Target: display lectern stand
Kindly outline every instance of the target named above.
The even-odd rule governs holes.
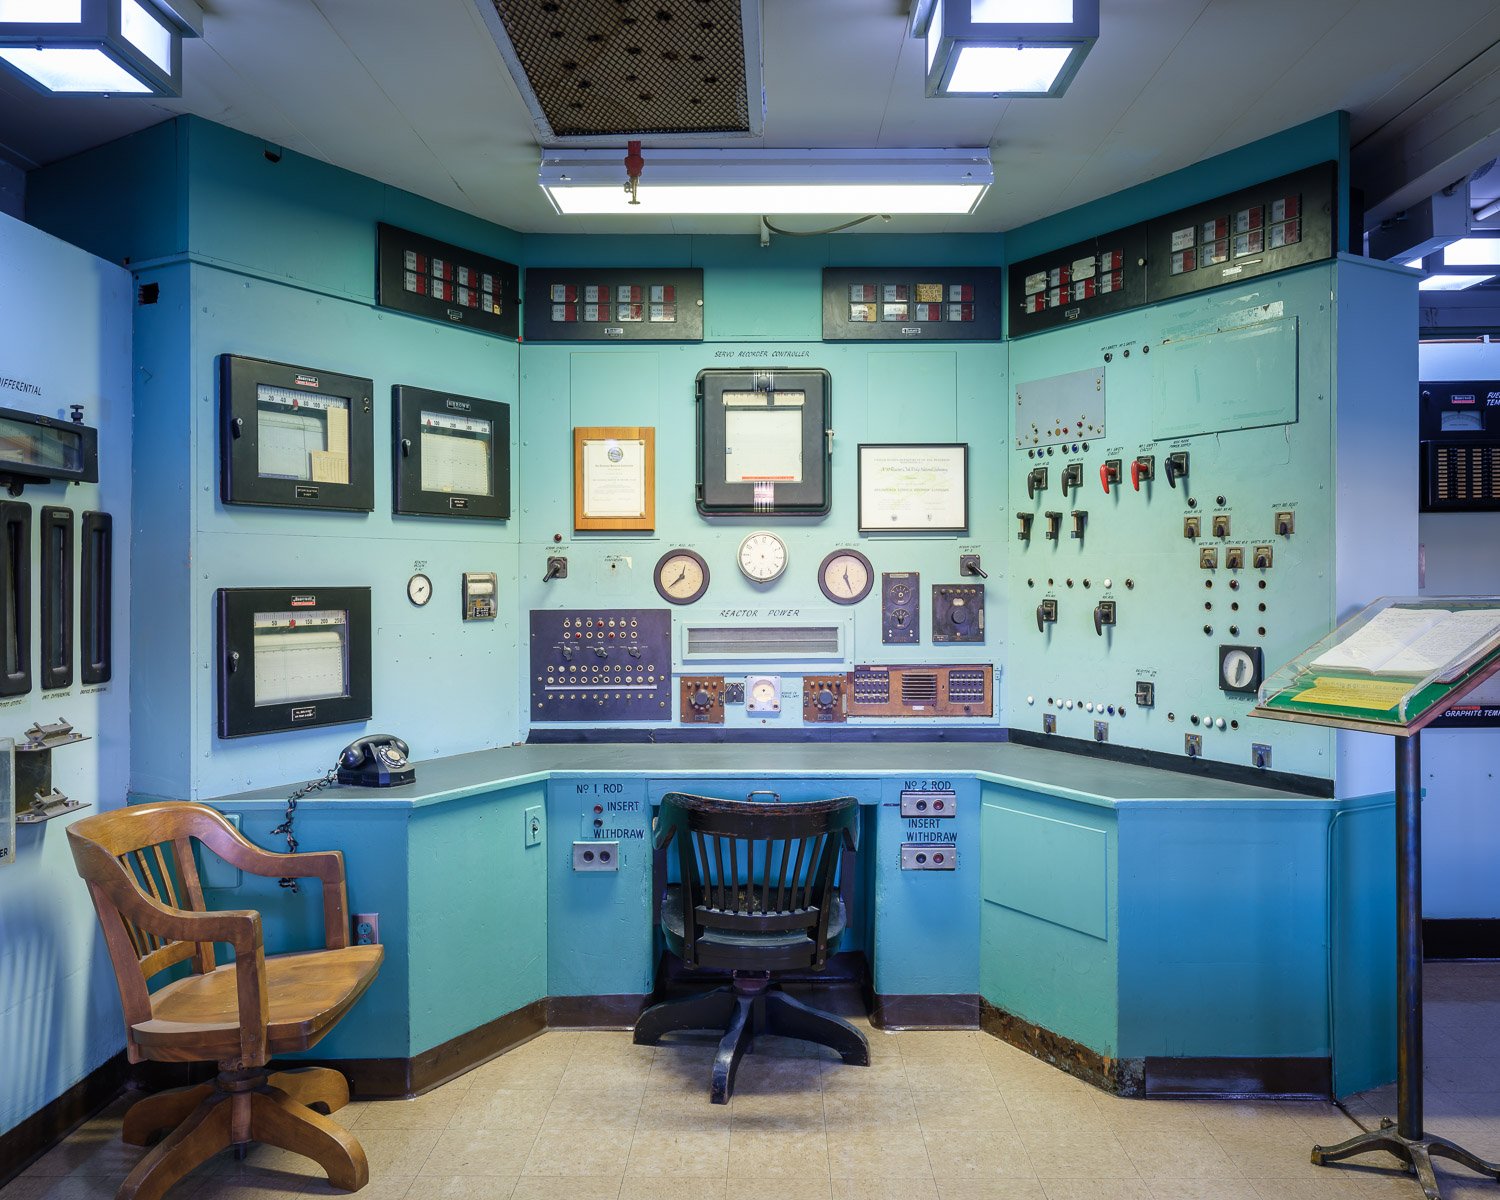
[[[1487,1161],[1444,1138],[1425,1133],[1423,1119],[1422,932],[1420,812],[1420,730],[1500,670],[1500,598],[1423,598],[1378,599],[1262,684],[1253,716],[1392,735],[1394,739],[1397,854],[1397,1118],[1338,1144],[1312,1148],[1312,1163],[1322,1165],[1377,1150],[1386,1150],[1409,1163],[1429,1200],[1441,1200],[1431,1157],[1444,1156],[1492,1179],[1500,1180],[1500,1163]]]

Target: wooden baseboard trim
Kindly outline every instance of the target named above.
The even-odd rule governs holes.
[[[548,1028],[582,1028],[624,1030],[633,1028],[640,1013],[647,1005],[649,998],[644,993],[594,996],[553,996],[546,999],[546,1023]]]
[[[0,1136],[0,1188],[122,1093],[130,1077],[130,1068],[123,1050],[75,1083],[62,1094]]]
[[[1422,921],[1424,957],[1429,961],[1500,960],[1500,919],[1486,918],[1429,918]]]
[[[1014,1015],[980,998],[980,1029],[1056,1068],[1112,1093],[1123,1096],[1143,1095],[1143,1077],[1142,1060],[1118,1059],[1103,1055],[1078,1042]]]
[[[1327,1057],[1211,1057],[1177,1058],[1146,1057],[1144,1061],[1144,1096],[1155,1098],[1229,1098],[1332,1099],[1331,1059]]]
[[[976,994],[941,994],[891,995],[871,994],[869,1001],[869,1017],[872,1027],[890,1030],[970,1030],[980,1028],[980,997]]]

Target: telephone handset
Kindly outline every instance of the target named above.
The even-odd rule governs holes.
[[[292,829],[299,800],[310,794],[340,784],[380,788],[407,784],[415,781],[415,770],[409,761],[409,747],[404,741],[389,734],[376,734],[357,739],[340,752],[334,766],[323,776],[301,786],[288,797],[283,822],[271,830],[272,836],[285,836],[288,853],[296,853],[299,845]],[[300,889],[294,879],[282,878],[279,884],[295,893]]]
[[[340,752],[336,773],[338,783],[372,787],[387,787],[403,785],[415,781],[415,771],[409,762],[409,748],[403,740],[387,734],[375,734],[356,740]]]

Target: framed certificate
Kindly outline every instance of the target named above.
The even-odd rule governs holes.
[[[574,527],[576,531],[601,530],[654,530],[654,427],[575,427],[574,433]]]
[[[858,449],[859,531],[863,533],[897,532],[931,532],[962,533],[968,530],[968,444],[962,443],[904,444],[859,444]]]

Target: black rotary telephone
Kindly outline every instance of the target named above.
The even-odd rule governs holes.
[[[380,788],[404,785],[415,781],[415,770],[409,761],[409,747],[404,741],[389,734],[377,734],[358,739],[341,750],[335,765],[325,775],[298,788],[288,798],[283,822],[271,830],[272,836],[285,836],[288,853],[296,853],[299,846],[292,829],[299,800],[310,794],[338,784]],[[294,892],[298,891],[296,880],[282,877],[280,885]]]
[[[409,762],[409,748],[403,740],[387,734],[377,734],[353,742],[340,753],[336,770],[337,783],[370,787],[389,787],[407,784],[415,781],[415,771]]]

